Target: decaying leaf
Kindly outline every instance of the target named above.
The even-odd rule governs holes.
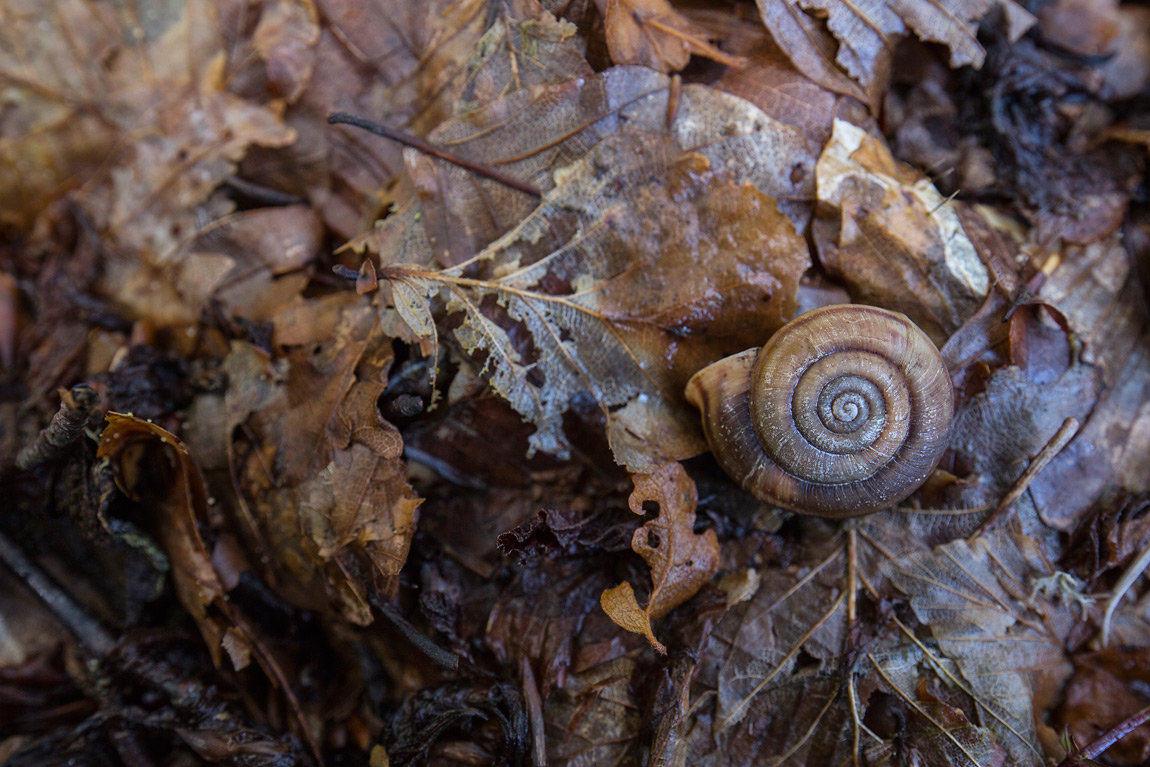
[[[938,642],[939,662],[952,661],[979,708],[979,719],[1018,764],[1036,763],[1037,721],[1035,696],[1059,686],[1069,673],[1063,641],[1075,617],[1068,605],[1057,606],[1036,597],[1041,575],[1049,565],[1034,561],[1038,557],[1026,537],[1006,532],[981,536],[969,542],[959,539],[931,551],[889,561],[885,565],[895,585],[911,597],[911,606]]]
[[[402,440],[395,428],[380,416],[376,404],[391,357],[373,341],[374,312],[355,296],[338,309],[330,337],[312,347],[274,361],[247,344],[235,343],[227,363],[229,387],[226,397],[229,423],[235,437],[230,447],[234,472],[241,478],[241,492],[250,506],[253,532],[276,553],[272,563],[308,594],[330,591],[335,604],[357,623],[371,621],[364,584],[356,573],[348,573],[335,561],[346,553],[363,556],[374,572],[374,586],[387,593],[396,589],[396,577],[406,557],[420,501],[413,495],[401,460]]]
[[[976,38],[976,22],[994,6],[990,0],[947,0],[940,2],[925,0],[878,0],[862,4],[831,0],[759,0],[758,5],[764,22],[774,38],[800,70],[824,86],[838,91],[835,74],[843,71],[861,86],[872,105],[889,72],[894,45],[898,38],[911,32],[924,40],[941,43],[949,49],[951,67],[981,66],[986,53]],[[1012,34],[1021,35],[1034,18],[1008,0],[1002,4],[1010,15],[1023,18],[1021,23],[1012,24]]]
[[[681,150],[699,152],[740,182],[748,181],[763,193],[778,200],[795,222],[806,218],[813,195],[815,150],[800,130],[775,121],[746,101],[700,86],[683,86],[672,115],[669,77],[642,67],[616,67],[601,73],[526,88],[442,123],[428,138],[467,160],[487,165],[546,193],[560,183],[557,171],[583,158],[597,142],[626,133],[648,132],[669,137]],[[386,219],[369,241],[384,263],[440,264],[449,267],[467,260],[511,230],[539,205],[535,198],[447,163],[409,151],[405,155],[408,172],[420,193],[420,204],[406,207]],[[657,146],[652,153],[657,159],[663,151]]]
[[[486,355],[484,371],[495,390],[536,427],[531,448],[563,456],[568,451],[561,418],[577,397],[588,392],[607,418],[607,431],[616,460],[636,472],[704,450],[695,415],[684,405],[681,392],[687,377],[709,361],[756,343],[790,314],[797,278],[806,265],[806,248],[772,200],[745,183],[741,186],[699,154],[676,155],[675,144],[656,135],[629,134],[600,142],[588,155],[558,174],[558,185],[545,202],[513,231],[469,262],[437,273],[408,266],[385,267],[380,274],[396,285],[397,308],[413,329],[429,327],[431,304],[415,297],[441,297],[447,312],[463,321],[452,333],[466,351]],[[632,209],[658,211],[658,215],[631,216]],[[472,269],[490,277],[474,279]],[[705,325],[706,336],[695,335]]]
[[[940,345],[979,307],[991,284],[988,271],[965,232],[954,204],[943,198],[926,178],[915,179],[909,169],[900,168],[882,141],[841,120],[835,120],[833,134],[816,166],[818,197],[823,206],[813,228],[821,262],[834,274],[842,278],[856,300],[902,311]]]
[[[666,647],[654,636],[650,621],[659,618],[695,594],[713,575],[718,565],[719,545],[713,529],[698,536],[693,529],[698,498],[696,487],[679,464],[673,462],[651,473],[634,476],[635,488],[629,499],[629,507],[636,514],[645,514],[644,504],[653,503],[658,506],[658,516],[635,531],[631,548],[645,559],[651,568],[653,587],[645,608],[639,606],[630,583],[625,581],[613,588],[604,590],[600,599],[603,609],[616,623],[629,631],[644,635],[658,652],[666,654]]]

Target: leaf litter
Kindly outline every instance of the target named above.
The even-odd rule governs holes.
[[[486,3],[202,2],[145,8],[66,1],[6,7],[0,49],[6,107],[0,120],[0,306],[2,493],[15,501],[0,530],[2,558],[52,609],[0,599],[7,636],[3,689],[28,697],[28,714],[0,727],[0,751],[11,764],[38,764],[51,752],[269,763],[880,764],[1030,765],[1107,752],[1116,763],[1146,755],[1137,715],[1147,702],[1135,670],[1147,645],[1146,502],[1145,208],[1136,184],[1145,163],[1137,9],[1051,2],[1034,17],[1008,3],[761,4],[703,11],[668,2]],[[956,427],[940,469],[906,506],[842,524],[789,515],[742,495],[711,461],[682,385],[702,365],[761,343],[800,309],[840,295],[909,313],[941,346],[957,386]],[[333,111],[358,113],[415,140],[400,146],[326,122]],[[1080,426],[1052,459],[1048,445],[1072,417]],[[63,627],[100,626],[77,645]],[[128,575],[93,576],[120,556]]]

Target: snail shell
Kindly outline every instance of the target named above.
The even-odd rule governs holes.
[[[930,475],[947,444],[953,416],[953,390],[945,364],[931,340],[903,314],[863,305],[828,306],[802,315],[774,334],[762,349],[752,349],[714,363],[695,374],[687,384],[686,398],[702,411],[704,432],[718,462],[745,490],[762,499],[792,511],[839,518],[858,516],[893,506],[916,490]]]

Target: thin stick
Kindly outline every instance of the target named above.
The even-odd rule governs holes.
[[[50,611],[83,646],[98,658],[105,658],[116,644],[115,640],[96,619],[91,616],[43,572],[31,562],[17,546],[5,536],[0,533],[0,560],[44,602]]]
[[[543,706],[540,693],[534,675],[530,660],[525,654],[521,661],[522,681],[525,705],[528,715],[532,737],[532,767],[547,767],[547,762]]]
[[[1101,643],[1104,648],[1108,645],[1111,622],[1113,614],[1127,592],[1150,565],[1150,544],[1125,571],[1113,589],[1106,605],[1103,618]]]
[[[329,115],[328,124],[344,124],[353,126],[413,148],[423,153],[446,161],[536,198],[542,198],[541,191],[531,184],[509,176],[493,169],[458,156],[418,138],[381,124],[350,114],[337,112]]]
[[[392,625],[417,649],[442,668],[449,671],[454,671],[458,668],[459,660],[458,656],[438,645],[413,625],[391,604],[374,593],[369,593],[369,600]]]
[[[28,470],[54,459],[62,454],[66,448],[79,438],[99,404],[99,396],[95,389],[86,383],[81,383],[68,390],[60,389],[61,404],[49,425],[42,430],[33,444],[25,447],[19,452],[16,462],[18,468]]]
[[[1057,767],[1080,767],[1090,761],[1095,760],[1112,745],[1143,724],[1150,720],[1150,707],[1147,707],[1115,726],[1098,737],[1079,752],[1068,755]]]
[[[1028,488],[1031,483],[1037,476],[1061,451],[1069,442],[1077,431],[1080,422],[1075,418],[1069,416],[1062,425],[1018,479],[1007,494],[1000,501],[993,512],[979,527],[971,537],[971,539],[979,537],[1001,518],[1007,510]]]

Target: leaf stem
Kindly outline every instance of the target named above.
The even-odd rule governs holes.
[[[1012,504],[1026,491],[1031,483],[1044,468],[1054,459],[1076,434],[1079,426],[1078,420],[1068,416],[1055,434],[1048,442],[997,505],[994,511],[979,527],[970,538],[972,540],[979,537],[1001,518]]]
[[[337,112],[329,115],[328,124],[344,124],[353,126],[412,148],[426,154],[448,162],[516,190],[537,198],[543,197],[541,191],[533,185],[449,152],[442,148],[393,128],[351,114]]]

